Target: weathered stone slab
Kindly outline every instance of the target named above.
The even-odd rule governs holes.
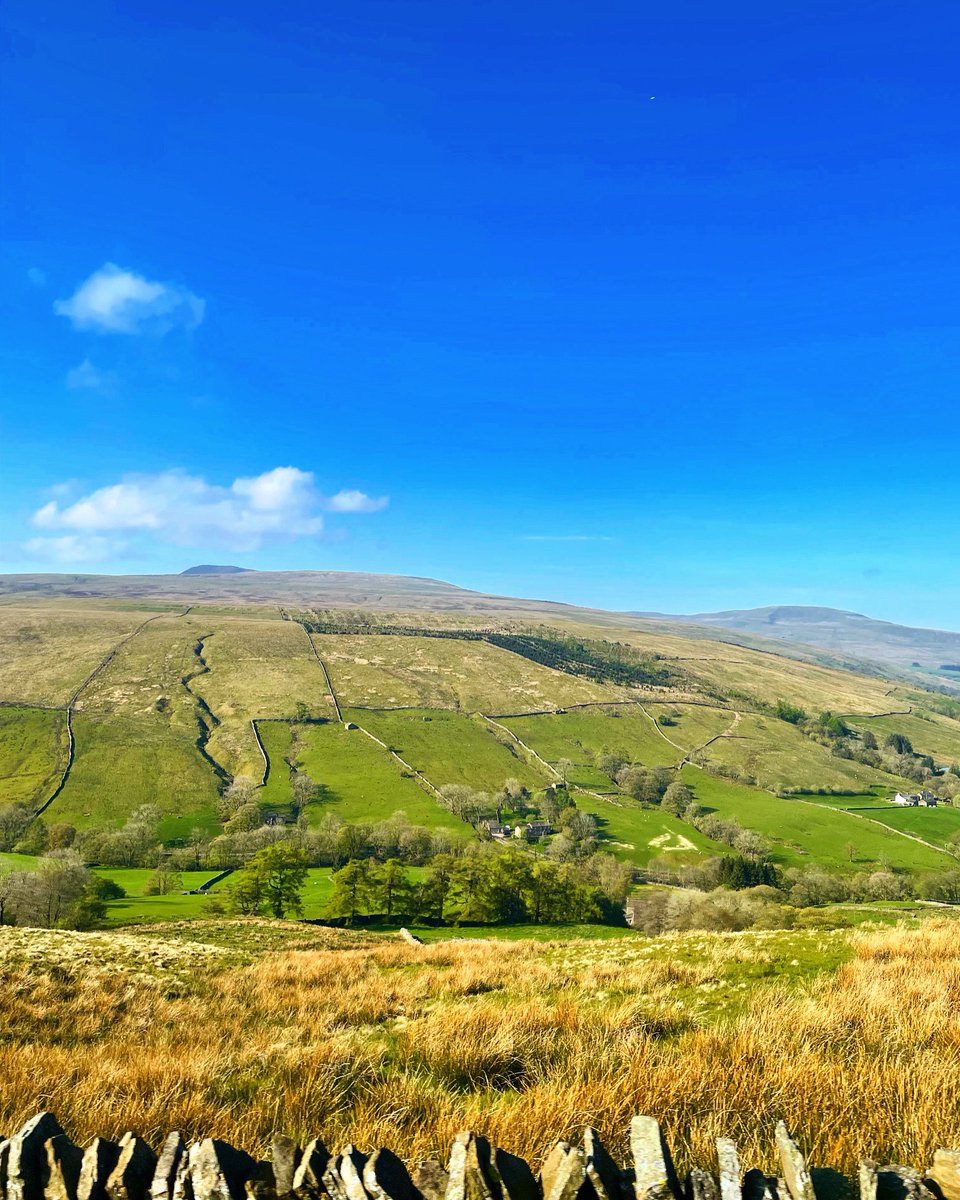
[[[502,1189],[492,1165],[492,1153],[489,1141],[472,1133],[463,1132],[456,1135],[452,1148],[448,1169],[449,1177],[446,1200],[502,1200]]]
[[[30,1120],[10,1141],[7,1162],[7,1200],[42,1200],[47,1170],[46,1143],[50,1138],[60,1135],[64,1132],[54,1116],[48,1112],[43,1112]]]
[[[448,1173],[440,1163],[434,1160],[421,1160],[416,1164],[412,1176],[414,1185],[423,1200],[444,1200],[449,1182]]]
[[[635,1116],[631,1122],[630,1144],[634,1167],[634,1189],[636,1200],[679,1200],[679,1188],[675,1171],[669,1151],[663,1138],[658,1122],[653,1118],[646,1116]]]
[[[0,1200],[6,1200],[7,1194],[7,1177],[10,1147],[10,1140],[6,1138],[0,1137]]]
[[[46,1161],[43,1186],[45,1200],[77,1200],[77,1193],[84,1152],[72,1142],[66,1134],[59,1134],[48,1139],[44,1146]]]
[[[330,1160],[330,1154],[323,1142],[319,1139],[313,1139],[303,1150],[296,1165],[292,1178],[291,1191],[301,1200],[313,1200],[317,1197],[326,1194],[322,1180]],[[277,1142],[274,1146],[275,1162],[275,1172],[277,1176],[278,1195],[284,1194],[280,1189],[285,1185],[287,1166],[282,1167],[283,1173],[282,1177],[277,1162]]]
[[[147,1200],[158,1163],[157,1156],[147,1143],[131,1132],[126,1132],[120,1140],[118,1160],[106,1181],[104,1190],[107,1200]],[[79,1200],[86,1200],[82,1194]],[[81,1193],[84,1185],[81,1181]]]
[[[172,1200],[177,1192],[183,1192],[187,1157],[187,1147],[179,1132],[172,1132],[167,1137],[161,1150],[150,1186],[149,1194],[152,1200]]]
[[[598,1200],[625,1200],[626,1191],[622,1173],[603,1145],[597,1130],[591,1127],[585,1127],[583,1135],[583,1142],[587,1178],[590,1182]]]
[[[118,1164],[121,1152],[119,1144],[104,1138],[97,1138],[84,1150],[77,1191],[78,1200],[106,1200],[106,1183]]]
[[[367,1157],[349,1144],[341,1153],[331,1160],[323,1176],[323,1185],[333,1200],[369,1200],[362,1179]]]
[[[246,1183],[253,1178],[257,1164],[250,1156],[221,1141],[213,1139],[205,1139],[190,1146],[188,1153],[189,1174],[194,1200],[244,1200]]]
[[[277,1197],[289,1195],[293,1191],[296,1172],[303,1158],[303,1152],[295,1140],[285,1135],[279,1135],[273,1138],[271,1150],[272,1176]]]
[[[556,1144],[545,1160],[541,1170],[540,1179],[544,1200],[578,1200],[585,1188],[587,1177],[585,1152],[562,1141]]]
[[[934,1154],[933,1164],[927,1173],[928,1177],[937,1187],[945,1200],[960,1200],[960,1150],[952,1149],[937,1149]]]
[[[418,1195],[405,1165],[398,1156],[388,1149],[379,1149],[369,1158],[363,1168],[362,1181],[365,1190],[372,1200],[419,1200]]]
[[[799,1147],[790,1134],[784,1122],[778,1121],[775,1132],[775,1138],[784,1178],[792,1200],[816,1200],[812,1180],[803,1155]]]
[[[719,1172],[719,1183],[721,1200],[742,1200],[741,1171],[739,1158],[736,1146],[733,1140],[728,1138],[719,1138],[716,1143],[717,1149]]]

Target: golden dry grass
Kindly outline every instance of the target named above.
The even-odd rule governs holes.
[[[344,635],[314,634],[314,643],[327,665],[341,704],[348,706],[452,708],[490,713],[519,712],[620,699],[626,694],[621,688],[596,683],[533,662],[486,643],[389,635]]]
[[[112,649],[151,614],[142,612],[113,612],[84,608],[38,607],[12,605],[0,607],[0,700],[31,704],[63,706],[73,692]]]
[[[0,969],[5,999],[0,1015],[0,1127],[11,1127],[42,1107],[52,1107],[75,1137],[115,1136],[132,1126],[156,1143],[172,1127],[190,1137],[219,1136],[258,1151],[281,1129],[302,1138],[321,1133],[330,1144],[389,1145],[408,1157],[444,1156],[457,1129],[475,1127],[505,1147],[538,1161],[555,1140],[594,1123],[621,1156],[630,1115],[644,1111],[661,1119],[682,1165],[713,1163],[713,1139],[722,1133],[737,1137],[746,1166],[773,1166],[771,1128],[784,1117],[816,1163],[850,1171],[861,1154],[926,1167],[935,1148],[960,1141],[960,955],[954,922],[932,920],[919,927],[856,935],[852,957],[833,974],[789,987],[756,985],[746,1008],[721,1019],[703,1002],[719,988],[737,989],[736,979],[774,978],[784,963],[779,934],[689,935],[611,943],[449,942],[420,947],[331,931],[318,936],[322,948],[270,953],[245,966],[233,949],[180,946],[159,934],[112,936],[0,931]],[[254,941],[280,932],[248,923]]]

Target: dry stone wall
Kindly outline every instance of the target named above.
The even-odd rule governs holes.
[[[51,1113],[40,1113],[9,1139],[0,1139],[0,1200],[827,1200],[827,1191],[818,1194],[816,1175],[782,1122],[774,1133],[780,1173],[770,1176],[756,1169],[743,1171],[734,1141],[722,1137],[717,1144],[718,1173],[695,1168],[681,1181],[655,1119],[638,1115],[630,1127],[630,1165],[620,1166],[603,1146],[595,1129],[586,1128],[580,1145],[558,1142],[536,1173],[528,1163],[469,1132],[456,1136],[448,1164],[425,1160],[407,1165],[387,1148],[366,1155],[350,1145],[333,1155],[318,1138],[302,1148],[287,1136],[275,1138],[270,1161],[261,1161],[214,1138],[188,1144],[174,1131],[157,1152],[131,1132],[116,1142],[100,1137],[83,1149],[73,1144]],[[943,1149],[925,1171],[864,1160],[859,1167],[860,1200],[960,1200],[960,1151]]]

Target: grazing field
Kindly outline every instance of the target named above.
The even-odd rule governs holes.
[[[64,707],[72,694],[105,656],[149,615],[142,612],[101,610],[94,608],[50,605],[33,607],[9,605],[0,607],[0,700],[17,703],[58,706]]]
[[[886,804],[862,810],[862,815],[897,830],[905,831],[937,845],[949,846],[956,850],[959,844],[952,839],[960,837],[960,810],[942,805],[934,809],[922,807],[912,808]]]
[[[597,818],[602,847],[624,860],[645,867],[656,858],[664,868],[672,870],[695,863],[703,856],[730,853],[729,848],[708,838],[692,826],[665,811],[655,808],[642,808],[627,797],[605,800],[579,796],[577,805]]]
[[[214,618],[207,620],[202,652],[209,671],[195,678],[191,686],[204,700],[219,722],[208,743],[208,752],[231,774],[247,775],[260,780],[264,765],[249,722],[255,717],[295,717],[299,712],[308,717],[334,716],[333,708],[321,669],[313,653],[308,636],[299,624],[285,621]]]
[[[594,765],[599,755],[617,753],[626,761],[651,766],[677,764],[685,753],[730,726],[734,716],[731,711],[688,705],[648,705],[644,704],[568,711],[562,714],[549,714],[527,717],[504,718],[499,721],[547,761],[554,763],[565,757],[579,768]],[[655,723],[664,714],[676,723],[660,731]],[[608,790],[613,790],[607,779]]]
[[[176,726],[160,714],[147,717],[114,717],[105,719],[77,716],[73,722],[76,749],[75,760],[65,788],[44,815],[51,822],[66,821],[80,829],[93,825],[117,829],[134,810],[145,804],[157,805],[164,817],[160,830],[162,839],[185,838],[195,826],[214,833],[219,827],[216,813],[217,779],[209,764],[204,761],[196,746],[196,731]]]
[[[507,1150],[540,1160],[558,1138],[573,1139],[584,1124],[594,1125],[615,1154],[624,1155],[629,1118],[639,1111],[660,1118],[681,1169],[712,1162],[715,1137],[733,1134],[746,1168],[775,1169],[772,1126],[783,1117],[813,1160],[855,1174],[859,1158],[928,1165],[935,1148],[960,1141],[960,1080],[955,1066],[960,956],[954,921],[928,920],[918,927],[849,932],[806,931],[551,941],[451,941],[417,947],[365,934],[253,921],[214,921],[107,935],[0,929],[0,969],[7,1001],[0,1009],[0,1124],[12,1129],[41,1108],[51,1108],[79,1142],[134,1129],[156,1146],[172,1127],[189,1140],[217,1136],[262,1156],[275,1133],[289,1133],[302,1144],[319,1134],[330,1147],[387,1145],[408,1158],[447,1157],[455,1131],[473,1127]]]
[[[773,860],[784,866],[803,866],[815,863],[836,871],[861,871],[883,865],[915,871],[941,871],[951,868],[950,856],[860,818],[848,811],[800,798],[780,798],[759,790],[714,777],[687,765],[682,772],[683,781],[691,788],[697,802],[723,818],[729,818],[759,833],[771,843]]]
[[[533,791],[552,781],[542,768],[537,768],[498,740],[491,728],[480,719],[453,712],[407,709],[399,711],[344,710],[345,718],[358,723],[400,754],[412,767],[420,771],[438,788],[446,784],[463,784],[488,791],[497,791],[511,776]]]
[[[621,699],[624,689],[596,683],[549,668],[487,643],[394,635],[313,635],[314,644],[327,666],[341,705],[381,708],[409,707],[458,709],[468,712],[503,713],[555,708],[571,704]]]
[[[66,717],[63,712],[36,708],[0,706],[0,804],[21,803],[34,808],[51,793],[65,766],[67,754]]]
[[[853,726],[861,731],[871,730],[881,745],[886,737],[893,733],[902,733],[910,739],[916,752],[931,755],[939,763],[949,765],[960,761],[960,722],[938,713],[919,711],[913,714],[854,721]]]
[[[902,779],[858,762],[839,758],[831,754],[829,749],[808,737],[793,725],[775,717],[744,714],[730,737],[719,738],[702,752],[703,760],[733,767],[756,780],[759,786],[775,790],[789,787],[835,789],[864,793],[875,787],[888,793],[906,785]]]
[[[440,807],[422,787],[406,774],[389,753],[359,730],[347,731],[341,723],[301,725],[267,722],[259,727],[271,764],[270,776],[261,796],[266,803],[280,807],[289,805],[291,798],[290,769],[287,761],[291,759],[320,787],[320,799],[305,810],[308,820],[316,824],[327,812],[334,812],[346,822],[375,822],[387,819],[399,811],[403,811],[412,823],[433,828],[446,828],[454,837],[465,838],[471,834],[469,828]]]

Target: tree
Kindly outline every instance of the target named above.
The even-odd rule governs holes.
[[[231,781],[222,794],[218,802],[218,815],[222,821],[227,821],[240,808],[254,800],[257,788],[254,779],[244,775],[238,775]]]
[[[567,786],[570,774],[572,772],[574,764],[569,758],[563,757],[556,761],[555,767],[563,786]]]
[[[898,755],[912,755],[913,749],[910,739],[904,734],[895,732],[891,732],[884,740],[884,746]]]
[[[249,832],[260,827],[263,823],[263,812],[260,804],[255,801],[251,801],[240,806],[224,824],[224,831],[229,834]]]
[[[780,719],[793,724],[798,724],[804,720],[807,714],[803,708],[793,704],[784,699],[778,699],[776,704],[775,715]]]
[[[382,912],[389,922],[396,913],[405,913],[409,911],[410,889],[409,881],[403,865],[395,858],[391,858],[379,866],[374,866],[370,872],[370,881],[372,896],[378,911]]]
[[[171,865],[168,861],[162,861],[148,879],[144,888],[144,895],[168,895],[176,891],[181,891],[183,886],[180,874]]]
[[[872,731],[867,730],[862,733],[862,742],[864,749],[874,751],[878,749],[878,743],[876,737]]]
[[[669,784],[664,793],[661,804],[663,809],[681,818],[693,800],[692,791],[681,781],[676,781]]]
[[[299,815],[303,809],[317,800],[319,791],[317,783],[306,773],[298,771],[294,774],[292,784],[292,804],[294,815]]]
[[[351,925],[361,912],[368,908],[371,897],[371,869],[367,859],[352,859],[332,875],[333,891],[327,904],[327,914],[333,917],[346,918]]]
[[[248,901],[255,894],[260,897],[258,911],[264,905],[275,918],[282,919],[290,912],[302,914],[302,892],[307,876],[309,860],[303,850],[284,841],[278,841],[259,850],[242,871],[237,885]]]

